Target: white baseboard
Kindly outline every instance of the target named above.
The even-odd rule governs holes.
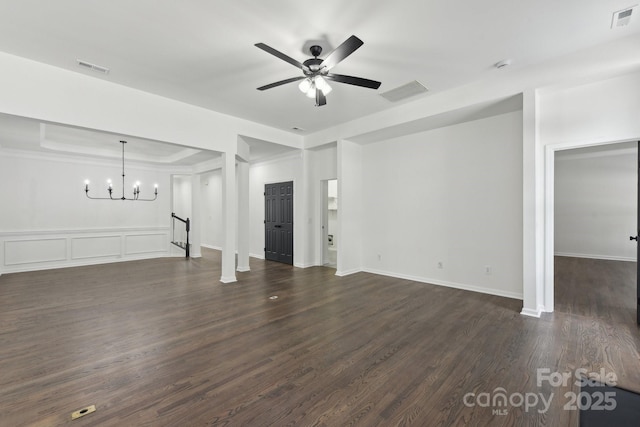
[[[12,269],[1,271],[5,274],[38,271],[56,269],[88,266],[95,265],[117,263],[152,259],[159,258],[172,258],[177,256],[165,254],[142,254],[135,256],[129,256],[125,258],[103,259],[89,259],[81,261],[69,262],[53,263],[46,265],[39,264],[35,265],[23,266],[19,269]],[[180,258],[184,258],[183,254]]]
[[[294,261],[294,267],[301,268],[307,268],[315,266],[314,264],[310,263],[295,263]]]
[[[226,276],[221,277],[220,282],[224,283],[225,284],[237,282],[237,279],[234,274],[234,276]]]
[[[525,308],[522,309],[521,314],[527,316],[531,317],[540,318],[542,313],[544,310],[542,306],[541,306],[536,309],[537,310]]]
[[[236,269],[237,272],[248,272],[250,271],[250,267],[249,266],[243,267],[238,266]]]
[[[452,288],[476,292],[514,299],[523,300],[523,294],[492,288],[488,288],[479,286],[441,280],[409,275],[366,268],[365,267],[364,272],[397,278],[409,280],[417,282],[430,284]]]
[[[201,246],[207,248],[215,250],[217,250],[221,251],[222,249],[221,247],[217,246],[210,245],[206,244],[201,244]]]
[[[350,270],[336,271],[335,275],[341,277],[347,276],[353,274],[365,271],[366,270],[358,269],[352,269]]]
[[[554,255],[557,256],[567,257],[582,258],[593,259],[606,260],[619,261],[636,262],[636,258],[632,257],[624,257],[603,255],[585,254],[577,253],[555,252]]]
[[[205,244],[201,244],[201,246],[210,249],[220,251],[222,251],[222,247]],[[250,257],[265,260],[264,255],[261,255],[250,253],[249,256]],[[236,254],[238,253],[236,250]]]

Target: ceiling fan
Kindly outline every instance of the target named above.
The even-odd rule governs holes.
[[[256,88],[261,91],[300,80],[299,89],[309,97],[315,99],[315,106],[326,105],[326,96],[332,89],[328,84],[326,80],[374,89],[378,89],[382,82],[362,78],[332,73],[328,72],[340,62],[357,50],[364,43],[357,37],[353,35],[335,49],[324,59],[319,58],[323,49],[317,45],[310,46],[310,52],[313,57],[301,63],[263,43],[257,43],[255,46],[301,69],[304,75],[283,80]]]

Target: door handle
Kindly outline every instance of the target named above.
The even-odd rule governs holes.
[[[274,225],[275,228],[280,228],[283,226],[281,225]]]
[[[638,240],[638,236],[629,236],[629,239],[632,240],[636,240],[636,241]]]

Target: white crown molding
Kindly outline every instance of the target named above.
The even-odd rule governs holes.
[[[95,157],[102,157],[108,159],[121,159],[122,154],[113,150],[90,147],[82,147],[75,145],[56,142],[44,139],[41,139],[40,144],[41,147],[59,153],[74,155],[83,155]],[[131,152],[126,153],[126,160],[142,162],[150,162],[162,164],[169,164],[173,163],[200,152],[199,150],[186,148],[168,156],[155,156]]]
[[[118,167],[122,166],[121,160],[109,159],[99,159],[87,157],[80,155],[53,153],[33,152],[35,151],[4,148],[0,148],[0,157],[18,158],[32,160],[37,160],[60,163],[81,163],[85,165],[99,166]],[[193,167],[189,166],[161,165],[152,165],[126,161],[126,168],[144,171],[159,171],[178,174],[189,174],[193,173]]]
[[[71,144],[57,141],[47,138],[47,123],[40,123],[40,147],[63,153],[77,154],[117,159],[121,158],[121,153],[120,149],[110,149],[82,146],[77,138],[73,138],[79,143]],[[174,153],[165,156],[132,152],[126,154],[128,158],[135,161],[146,162],[151,162],[163,164],[170,164],[201,152],[201,150],[185,147]]]

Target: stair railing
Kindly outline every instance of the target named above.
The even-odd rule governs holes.
[[[190,244],[189,240],[190,224],[190,219],[188,218],[184,219],[177,216],[172,212],[171,216],[173,220],[172,240],[171,243],[179,247],[185,251],[185,255],[188,259],[190,255]],[[177,220],[185,224],[186,237],[186,241],[182,240],[176,240],[176,233],[175,226],[176,220]]]

